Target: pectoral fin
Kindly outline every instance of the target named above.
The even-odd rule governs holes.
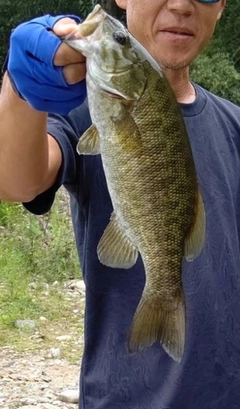
[[[131,242],[127,236],[122,230],[119,225],[116,215],[113,213],[110,221],[98,245],[97,251],[100,262],[105,265],[115,268],[129,268],[133,266],[136,262],[138,255],[138,251],[134,245]]]
[[[80,139],[77,145],[77,150],[78,154],[92,155],[96,155],[100,153],[100,139],[98,131],[95,125],[91,125],[84,133]]]
[[[187,261],[192,261],[199,256],[202,250],[204,244],[205,238],[205,225],[206,225],[204,204],[201,195],[198,189],[195,217],[194,223],[185,241],[185,257]]]

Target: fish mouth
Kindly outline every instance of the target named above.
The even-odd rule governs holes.
[[[107,96],[111,98],[122,100],[125,99],[123,96],[113,92],[103,89],[102,88],[102,92]]]

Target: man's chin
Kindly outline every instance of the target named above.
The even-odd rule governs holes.
[[[183,70],[189,67],[191,64],[193,60],[192,58],[191,60],[177,61],[176,60],[174,61],[172,60],[171,62],[170,60],[166,61],[160,61],[158,62],[160,66],[163,70],[165,69],[169,69],[175,71]]]

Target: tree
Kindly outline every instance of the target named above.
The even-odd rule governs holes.
[[[217,27],[215,38],[213,45],[222,51],[227,52],[234,62],[236,53],[239,52],[240,42],[240,29],[239,31],[240,23],[240,1],[232,1],[228,0],[227,4],[222,17]],[[238,63],[238,69],[240,66]]]
[[[99,3],[103,8],[106,12],[118,19],[121,20],[123,19],[125,15],[124,11],[117,6],[115,0],[101,0]]]
[[[1,40],[0,49],[0,67],[2,67],[3,62],[4,62],[8,47],[9,37],[12,29],[22,22],[47,13],[55,15],[60,14],[75,14],[85,18],[90,11],[94,8],[95,4],[99,3],[110,14],[120,19],[124,17],[124,11],[118,8],[114,0],[103,0],[99,1],[95,0],[73,0],[69,1],[63,0],[42,0],[41,2],[38,0],[27,0],[23,1],[11,0],[0,0],[0,36]]]
[[[229,0],[223,14],[222,18],[218,24],[212,41],[203,54],[197,59],[193,65],[191,74],[192,79],[207,89],[240,105],[240,29],[240,1],[231,1]]]
[[[55,15],[60,14],[71,14],[82,15],[81,5],[78,0],[73,0],[69,1],[63,0],[42,0],[41,2],[38,0],[27,0],[23,1],[11,0],[0,0],[0,36],[1,40],[0,49],[0,68],[1,68],[7,52],[10,34],[12,29],[22,22],[41,15],[46,14],[51,14]],[[89,3],[89,8],[87,12],[90,11],[91,7]]]

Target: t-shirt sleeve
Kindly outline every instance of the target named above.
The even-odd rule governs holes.
[[[35,199],[27,203],[23,203],[24,207],[30,212],[38,215],[43,214],[49,211],[54,201],[55,195],[60,186],[64,184],[73,185],[76,179],[76,161],[80,159],[77,158],[76,147],[79,138],[91,124],[87,103],[85,102],[79,107],[70,112],[68,115],[62,116],[54,114],[49,114],[47,131],[58,143],[62,153],[62,163],[58,175],[57,180],[51,188],[37,196]]]

